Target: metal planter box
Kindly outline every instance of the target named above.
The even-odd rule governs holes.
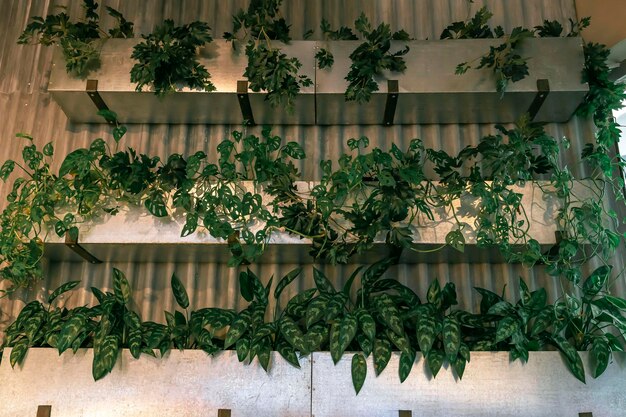
[[[495,80],[491,69],[471,70],[462,75],[455,75],[455,68],[459,63],[473,61],[489,51],[489,47],[499,45],[503,41],[498,39],[481,39],[426,41],[408,41],[410,51],[404,57],[407,67],[404,73],[386,73],[377,80],[379,91],[374,93],[369,103],[345,102],[344,93],[348,84],[345,78],[349,71],[351,63],[349,56],[361,41],[341,41],[319,42],[318,47],[326,48],[332,52],[335,58],[333,68],[316,70],[316,97],[317,123],[323,125],[346,124],[416,124],[439,123],[480,123],[513,122],[526,112],[536,112],[535,120],[545,122],[564,122],[570,118],[588,90],[588,85],[581,82],[581,73],[584,63],[582,40],[578,38],[539,38],[523,40],[520,56],[529,58],[529,76],[518,82],[510,83],[503,97],[495,90]],[[388,89],[388,80],[397,80],[397,92]],[[394,43],[392,51],[401,50],[404,43]],[[544,100],[542,104],[532,106],[535,100]]]
[[[66,247],[76,250],[89,260],[89,254],[100,260],[124,262],[137,261],[163,262],[202,260],[206,262],[226,262],[231,256],[226,242],[200,230],[186,237],[180,237],[186,218],[177,214],[164,218],[157,218],[142,207],[125,207],[117,215],[81,224],[78,242],[67,242],[51,231],[45,244],[45,257],[52,260],[79,260],[78,256]],[[433,211],[434,221],[420,215],[410,224],[417,249],[426,253],[404,251],[402,262],[480,262],[502,260],[497,249],[483,249],[476,247],[476,237],[473,225],[480,202],[468,195],[456,202],[458,218],[464,224],[465,252],[461,253],[449,247],[433,252],[446,245],[446,235],[458,227],[451,212],[443,209]],[[560,206],[558,198],[541,190],[548,184],[527,182],[523,187],[513,187],[514,191],[523,195],[522,202],[529,220],[528,235],[537,240],[545,251],[556,243],[557,222],[556,217]],[[310,262],[309,249],[311,241],[285,232],[275,232],[271,236],[260,262],[283,263]],[[385,243],[385,236],[379,236],[378,243],[371,252],[351,258],[351,262],[361,262],[371,260],[372,255],[384,255],[388,253]],[[296,182],[299,192],[307,194],[318,183],[312,182]],[[272,196],[262,192],[263,205],[270,205]],[[254,192],[253,182],[243,182],[243,189]],[[261,222],[251,227],[254,233],[265,226]],[[574,187],[584,195],[584,185]],[[337,222],[347,223],[342,217]]]
[[[102,43],[100,69],[91,73],[86,80],[75,78],[67,74],[60,50],[55,51],[48,91],[72,122],[104,123],[104,119],[97,115],[98,108],[93,98],[101,100],[109,109],[117,113],[120,121],[126,123],[232,124],[244,124],[244,118],[241,101],[248,102],[254,121],[259,124],[315,124],[314,86],[303,88],[295,101],[295,110],[292,115],[282,108],[273,108],[265,100],[265,93],[238,89],[238,81],[245,81],[244,72],[248,60],[242,48],[236,52],[230,43],[218,39],[200,50],[199,62],[205,66],[211,75],[211,80],[216,87],[216,91],[208,92],[183,88],[160,99],[147,89],[141,92],[135,91],[135,84],[130,82],[130,71],[135,62],[130,56],[139,39],[110,39]],[[313,42],[295,41],[287,45],[275,41],[272,45],[284,51],[287,55],[297,57],[303,65],[300,72],[315,81],[314,46]]]
[[[239,362],[235,351],[227,351],[211,356],[200,350],[171,351],[163,360],[144,355],[135,360],[126,349],[122,352],[112,373],[97,382],[93,380],[91,369],[93,357],[93,349],[81,349],[74,356],[70,351],[60,356],[55,348],[35,348],[28,351],[23,367],[12,369],[9,363],[10,349],[5,350],[0,369],[0,379],[3,387],[0,391],[0,417],[35,417],[39,405],[51,405],[51,416],[68,417],[103,416],[148,417],[160,416],[181,417],[217,417],[229,414],[218,414],[218,410],[230,410],[235,417],[275,416],[280,417],[304,417],[310,415],[311,369],[310,358],[301,358],[301,369],[295,368],[276,353],[272,353],[269,374],[256,361],[246,366]]]

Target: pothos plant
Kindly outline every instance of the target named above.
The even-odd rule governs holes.
[[[529,353],[551,345],[560,350],[568,367],[579,380],[585,382],[585,371],[577,349],[590,348],[595,378],[603,373],[614,351],[623,351],[626,329],[626,300],[610,295],[607,283],[611,270],[605,267],[598,268],[583,284],[581,297],[558,301],[555,305],[547,304],[545,289],[530,291],[522,278],[519,285],[520,299],[513,305],[502,296],[482,288],[475,288],[481,296],[479,313],[474,314],[454,307],[458,302],[454,283],[448,281],[442,288],[438,280],[431,281],[424,302],[413,290],[394,279],[383,277],[388,268],[398,259],[393,254],[385,259],[355,270],[338,290],[320,270],[313,268],[315,287],[296,294],[284,303],[283,291],[303,272],[301,268],[290,271],[273,286],[273,279],[264,284],[250,268],[239,272],[239,287],[242,296],[249,304],[240,311],[210,307],[191,310],[189,297],[180,279],[173,273],[171,280],[172,291],[179,309],[164,312],[165,324],[142,320],[133,309],[131,285],[121,270],[113,269],[113,292],[90,288],[99,305],[92,307],[82,306],[70,309],[53,306],[59,296],[77,286],[79,281],[67,282],[50,294],[45,302],[33,301],[27,304],[7,330],[3,347],[11,347],[10,364],[14,366],[23,362],[30,347],[53,347],[61,353],[86,348],[94,348],[92,374],[96,381],[112,371],[121,349],[127,348],[135,359],[143,354],[163,356],[172,349],[201,349],[210,354],[232,348],[241,362],[252,362],[255,357],[266,372],[270,367],[271,351],[275,350],[289,363],[299,368],[299,358],[315,351],[329,351],[335,365],[345,355],[351,356],[352,383],[357,394],[361,390],[367,375],[366,359],[372,355],[376,376],[384,371],[394,350],[400,351],[399,378],[402,383],[409,375],[420,352],[429,371],[435,378],[446,361],[460,380],[470,359],[470,351],[491,350],[510,351],[511,359],[529,360]]]
[[[274,107],[283,106],[288,112],[293,112],[297,95],[302,87],[313,86],[313,81],[306,75],[299,74],[302,64],[297,57],[290,57],[279,49],[274,41],[286,43],[291,42],[290,27],[280,15],[279,8],[283,0],[252,0],[249,5],[247,11],[241,10],[233,16],[233,31],[224,33],[224,39],[233,42],[233,48],[239,42],[245,43],[245,52],[248,58],[248,63],[244,75],[248,80],[250,89],[256,92],[261,91],[267,91],[266,100]],[[242,36],[238,37],[239,32],[243,32]]]
[[[83,7],[85,11],[85,19],[80,21],[70,21],[70,16],[63,11],[57,14],[50,14],[44,18],[37,16],[33,17],[18,39],[18,44],[26,44],[33,42],[47,46],[54,45],[60,45],[65,60],[67,73],[83,78],[100,66],[100,39],[113,38],[133,38],[133,23],[126,20],[120,12],[110,7],[106,7],[107,13],[116,19],[117,25],[105,33],[100,27],[100,17],[97,11],[98,5],[94,0],[83,0]]]
[[[492,70],[496,81],[496,89],[502,96],[510,83],[520,81],[528,75],[528,57],[520,56],[520,48],[524,40],[535,36],[544,37],[556,37],[563,36],[563,27],[560,22],[545,20],[542,25],[536,26],[532,29],[517,27],[512,30],[510,34],[506,34],[500,25],[492,30],[487,23],[493,14],[484,6],[470,19],[464,22],[455,22],[445,28],[440,37],[444,39],[504,38],[504,42],[496,46],[490,46],[489,52],[471,62],[463,62],[457,65],[455,74],[465,74],[470,68],[478,69],[487,68]],[[577,22],[570,19],[570,31],[565,36],[569,37],[578,36],[582,30],[590,24],[590,18],[584,18]]]
[[[408,33],[403,30],[392,32],[388,23],[382,23],[375,29],[363,12],[354,23],[355,28],[364,40],[350,55],[352,63],[349,72],[345,78],[349,83],[345,93],[345,101],[355,101],[359,103],[365,103],[370,101],[372,93],[379,90],[375,78],[381,76],[385,70],[393,72],[403,72],[406,68],[406,63],[402,57],[410,51],[406,43],[402,49],[392,52],[392,41],[400,41],[405,42],[411,39]],[[335,31],[331,29],[328,21],[323,19],[320,27],[326,39],[335,40],[358,40],[357,35],[348,27],[341,27]],[[334,59],[333,55],[327,48],[323,48],[315,54],[320,69],[333,67]]]
[[[167,19],[162,24],[157,26],[151,34],[142,36],[144,40],[133,47],[132,58],[138,61],[131,70],[130,76],[131,82],[137,83],[136,90],[141,91],[144,86],[151,86],[157,96],[161,97],[170,92],[176,91],[178,83],[193,89],[201,89],[205,91],[214,91],[215,87],[210,80],[210,75],[205,66],[199,63],[197,57],[199,48],[213,40],[210,34],[210,27],[204,22],[196,21],[180,26],[175,26],[173,20]]]

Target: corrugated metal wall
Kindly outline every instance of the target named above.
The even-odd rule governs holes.
[[[52,49],[43,47],[17,45],[15,41],[31,16],[44,16],[60,5],[67,6],[71,16],[82,16],[81,0],[1,0],[0,5],[0,160],[19,159],[24,142],[13,137],[16,132],[31,133],[40,146],[53,139],[58,160],[71,150],[88,145],[96,137],[112,138],[106,125],[71,124],[46,91],[51,67]],[[472,4],[465,0],[284,0],[283,14],[292,25],[292,36],[298,40],[307,29],[318,29],[313,39],[320,39],[319,22],[323,16],[334,26],[351,23],[363,10],[375,24],[384,20],[395,29],[403,28],[417,39],[437,39],[442,29],[451,22],[465,19],[485,4],[494,12],[493,25],[502,24],[507,32],[519,24],[530,28],[548,18],[564,22],[575,17],[574,0],[477,0]],[[297,140],[305,149],[308,157],[300,167],[305,179],[319,178],[318,160],[333,158],[346,149],[346,139],[367,135],[373,145],[387,149],[392,142],[405,147],[411,138],[421,137],[429,148],[443,148],[452,153],[494,131],[492,125],[463,124],[459,125],[360,126],[275,126],[274,132],[291,140]],[[137,310],[144,320],[163,320],[163,309],[174,309],[174,300],[169,290],[169,278],[174,271],[179,275],[192,295],[192,306],[239,307],[237,271],[222,264],[208,264],[199,259],[193,263],[139,263],[114,265],[127,274],[133,286]],[[559,284],[544,274],[540,267],[530,270],[520,265],[494,264],[441,264],[399,265],[389,272],[424,295],[429,282],[435,278],[456,283],[462,308],[476,307],[479,300],[472,288],[478,286],[500,291],[506,283],[509,296],[515,296],[518,276],[524,277],[531,286],[545,286],[550,294],[558,294]],[[198,19],[207,21],[214,30],[215,38],[231,28],[230,17],[238,8],[247,6],[247,0],[226,1],[222,0],[101,0],[103,4],[118,8],[129,20],[134,21],[137,34],[150,32],[155,24],[168,17],[182,23]],[[187,154],[201,149],[213,156],[215,145],[239,126],[167,125],[131,124],[123,143],[140,151],[165,156],[175,152]],[[90,303],[89,286],[111,287],[111,263],[94,266],[86,263],[54,263],[49,266],[46,280],[32,289],[0,302],[0,328],[6,326],[24,304],[22,300],[27,297],[41,297],[64,281],[82,279],[82,289],[64,301],[74,305]],[[592,126],[588,121],[573,119],[568,123],[547,125],[548,131],[556,137],[566,136],[572,140],[571,158],[563,160],[578,177],[586,175],[576,160],[582,145],[593,136]],[[266,264],[251,267],[266,282],[272,274],[278,278],[297,265]],[[333,267],[325,264],[322,268],[337,283],[343,282],[356,265]],[[311,266],[305,266],[305,276],[290,288],[290,292],[313,286]],[[5,201],[8,186],[1,185],[0,201]],[[103,19],[104,28],[110,23],[108,16]],[[624,267],[620,258],[616,260],[620,270]],[[623,294],[624,284],[619,282],[619,290]]]

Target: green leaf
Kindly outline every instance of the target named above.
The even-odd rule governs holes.
[[[242,362],[248,357],[250,350],[251,343],[249,338],[245,337],[241,337],[236,343],[236,348],[237,356],[239,361]]]
[[[621,310],[626,310],[626,299],[616,297],[608,295],[604,297],[604,299],[614,306]]]
[[[42,153],[47,156],[52,156],[54,152],[54,150],[52,142],[47,142],[49,143],[45,144],[42,150]]]
[[[12,368],[17,364],[21,365],[24,359],[29,348],[29,344],[28,339],[23,338],[13,345],[12,350],[10,356],[10,364]]]
[[[295,349],[299,351],[303,354],[308,354],[308,347],[302,332],[295,322],[291,318],[287,316],[283,316],[280,321],[279,326],[280,331],[283,336],[288,343]]]
[[[432,304],[438,309],[442,306],[443,297],[440,286],[438,280],[434,279],[430,285],[427,292],[427,301]]]
[[[591,354],[595,362],[595,365],[593,377],[596,378],[600,376],[606,369],[608,365],[611,353],[611,351],[608,343],[603,337],[599,336],[594,338],[591,349]]]
[[[339,339],[341,354],[346,350],[356,335],[358,327],[358,323],[357,319],[354,314],[348,312],[340,323],[340,327],[339,332],[340,332]]]
[[[347,300],[345,294],[341,293],[336,293],[331,296],[327,306],[325,313],[325,319],[328,321],[332,320],[340,314],[344,309],[345,304]]]
[[[246,301],[251,302],[254,298],[254,286],[253,277],[245,271],[241,271],[239,275],[239,284],[240,292],[242,296]]]
[[[294,296],[292,299],[290,299],[286,307],[285,311],[288,315],[299,318],[305,314],[306,310],[305,304],[309,302],[313,297],[318,290],[315,288],[311,288]]]
[[[414,350],[410,349],[410,350],[402,352],[400,357],[399,366],[399,377],[401,384],[405,381],[409,375],[415,362],[416,354]]]
[[[352,358],[351,368],[352,380],[356,395],[358,395],[363,385],[366,378],[367,372],[367,366],[365,358],[362,353],[355,353]]]
[[[112,370],[117,360],[119,349],[118,344],[118,340],[116,336],[108,335],[98,345],[94,345],[94,355],[92,367],[92,374],[95,381],[96,381],[102,378]]]
[[[385,329],[385,334],[390,341],[402,352],[410,352],[411,348],[409,340],[406,335],[398,335],[394,332],[389,329]]]
[[[437,350],[431,350],[426,357],[428,367],[434,378],[436,377],[443,364],[444,358],[445,356],[443,351]]]
[[[371,314],[364,309],[360,308],[355,311],[355,314],[359,323],[359,325],[363,333],[369,340],[373,342],[375,338],[376,334],[376,324]]]
[[[157,217],[166,217],[168,214],[166,206],[162,195],[158,193],[153,193],[145,200],[144,204],[146,208],[153,215]]]
[[[325,324],[318,324],[311,327],[305,335],[305,339],[308,347],[308,351],[313,351],[320,350],[322,344],[328,341],[329,335],[329,327]]]
[[[248,310],[243,310],[239,315],[235,317],[230,326],[229,330],[226,335],[224,343],[224,349],[226,349],[235,343],[243,336],[250,326],[251,322],[251,318],[250,314]]]
[[[189,307],[189,298],[186,290],[183,284],[174,272],[171,278],[171,285],[173,293],[177,303],[181,308],[186,309]]]
[[[419,346],[424,355],[427,356],[431,350],[437,333],[438,321],[429,308],[421,308],[416,323],[416,334]]]
[[[302,271],[301,266],[287,273],[278,283],[274,291],[274,298],[277,299],[279,298],[282,292],[291,282],[295,280],[295,278],[299,276]]]
[[[356,339],[362,351],[366,357],[370,355],[372,353],[373,349],[373,340],[370,340],[367,336],[360,332],[358,333],[357,334]]]
[[[282,357],[295,367],[299,369],[300,367],[298,357],[294,348],[284,339],[280,338],[277,343],[276,349]]]
[[[87,319],[85,315],[81,313],[74,315],[64,324],[62,329],[57,340],[57,348],[60,354],[72,346],[73,341],[77,338],[80,333],[84,330]]]
[[[142,333],[140,329],[136,328],[130,328],[128,335],[128,344],[131,355],[137,360],[140,356],[142,351],[143,345],[142,347],[143,340]]]
[[[376,307],[379,312],[384,323],[395,333],[400,336],[404,336],[404,329],[400,314],[392,298],[387,294],[381,294],[374,299]]]
[[[451,363],[455,361],[456,358],[461,345],[461,330],[460,325],[456,317],[452,316],[446,316],[443,321],[443,332],[444,350],[448,359]]]
[[[13,171],[15,166],[15,162],[12,160],[9,160],[5,161],[0,169],[0,180],[1,178],[3,182],[5,182]]]
[[[373,352],[374,358],[374,364],[376,376],[380,375],[387,365],[391,357],[392,351],[390,342],[384,338],[376,338],[374,342],[374,348]]]
[[[340,337],[340,329],[338,323],[333,323],[330,328],[329,341],[329,348],[333,362],[337,364],[341,358],[343,351],[341,350]]]
[[[536,317],[531,329],[531,336],[536,336],[545,330],[557,320],[555,314],[554,310],[554,306],[549,305],[543,308]]]
[[[306,309],[305,322],[307,328],[309,328],[314,324],[325,316],[327,308],[329,302],[331,297],[327,294],[322,294],[310,301]]]
[[[462,253],[464,252],[465,240],[464,236],[460,230],[455,230],[448,233],[445,238],[446,244],[450,246],[456,250]]]
[[[123,272],[116,268],[113,268],[113,280],[114,292],[117,298],[126,304],[130,301],[131,297],[131,289],[130,285]]]
[[[602,266],[593,271],[593,272],[585,281],[583,284],[583,291],[586,296],[593,296],[597,295],[600,291],[606,284],[611,272],[612,266]]]
[[[574,347],[567,340],[560,336],[553,336],[553,340],[559,350],[563,353],[566,360],[566,364],[574,376],[582,382],[585,383],[585,374],[583,364],[581,359],[578,353]]]
[[[57,297],[66,292],[71,290],[77,286],[80,282],[81,281],[70,281],[68,282],[63,284],[56,289],[49,295],[48,300],[48,304],[51,304]]]
[[[196,231],[198,224],[198,215],[197,213],[189,212],[186,217],[186,221],[184,226],[181,232],[181,237],[185,237],[190,235]]]
[[[336,293],[336,291],[332,284],[324,274],[316,268],[313,268],[314,274],[314,279],[316,286],[320,293],[332,294]]]
[[[509,316],[504,318],[498,322],[495,339],[496,343],[504,341],[513,335],[520,328],[520,324],[518,319]]]
[[[466,365],[467,361],[466,360],[463,356],[459,355],[454,359],[454,360],[450,362],[451,365],[454,370],[459,378],[460,379],[462,379]]]

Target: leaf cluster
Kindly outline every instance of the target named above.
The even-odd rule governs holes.
[[[116,26],[112,28],[106,33],[99,28],[100,18],[97,12],[98,4],[93,0],[83,0],[86,20],[74,22],[70,20],[70,16],[63,11],[57,14],[50,14],[44,18],[37,16],[33,17],[17,40],[19,44],[37,43],[46,46],[57,45],[61,47],[66,64],[67,72],[76,76],[85,77],[89,72],[98,68],[100,64],[99,46],[96,40],[102,38],[133,38],[133,23],[126,20],[120,12],[110,7],[106,7],[107,13],[116,20]]]
[[[151,86],[157,96],[161,97],[177,90],[177,85],[181,83],[192,89],[200,89],[206,91],[214,91],[215,87],[209,79],[210,75],[206,68],[198,62],[197,55],[198,49],[213,40],[210,34],[210,27],[204,22],[196,21],[180,26],[175,26],[173,20],[167,19],[161,25],[157,26],[151,34],[142,36],[144,40],[133,47],[132,58],[138,61],[132,68],[130,74],[131,82],[137,83],[136,90],[141,91],[144,86]]]

